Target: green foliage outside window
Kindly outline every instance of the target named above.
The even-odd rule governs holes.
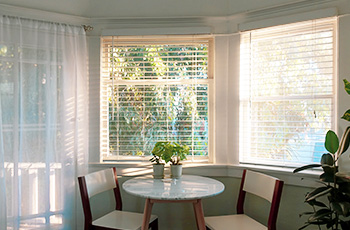
[[[207,55],[207,46],[197,44],[196,46],[176,45],[145,45],[139,46],[135,45],[114,47],[110,53],[109,62],[112,66],[109,70],[110,74],[109,97],[109,147],[111,155],[150,155],[153,147],[157,141],[175,141],[190,147],[191,155],[208,155],[208,83],[196,83],[193,79],[200,80],[207,79],[208,60]]]

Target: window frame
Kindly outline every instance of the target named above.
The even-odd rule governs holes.
[[[331,25],[333,34],[332,33],[333,42],[332,46],[333,56],[332,62],[333,66],[332,79],[332,84],[333,84],[331,97],[323,96],[318,96],[317,99],[324,98],[330,98],[331,103],[331,109],[330,113],[331,125],[330,130],[334,130],[337,125],[338,119],[336,119],[338,110],[338,105],[337,101],[338,95],[338,35],[338,17],[330,17],[328,18],[324,18],[304,21],[292,23],[290,24],[296,24],[300,23],[301,25],[308,22],[315,21],[329,20]],[[243,156],[242,155],[250,148],[242,147],[242,140],[241,136],[242,128],[242,106],[241,91],[240,96],[239,102],[240,106],[240,128],[239,141],[240,145],[239,150],[239,164],[254,165],[258,165],[270,167],[295,167],[300,166],[306,163],[302,163],[299,165],[293,162],[291,164],[287,164],[290,162],[284,160],[276,163],[268,159],[264,158],[257,160],[251,158],[248,160],[242,160]],[[257,29],[255,30],[261,30],[277,27],[287,26],[282,24],[280,25],[263,28]],[[306,100],[307,98],[311,99],[316,98],[310,94],[308,96],[304,96],[299,100]],[[297,97],[288,95],[283,99],[287,100],[289,98],[293,99],[294,102]],[[250,98],[250,91],[249,94],[249,99],[243,101],[252,102]],[[247,115],[251,115],[250,110],[252,109],[245,109],[244,112],[248,111],[250,113]],[[245,31],[241,33],[251,32],[256,29]],[[241,83],[242,73],[240,73],[240,85]],[[242,46],[242,41],[240,41],[240,46]],[[240,59],[242,62],[242,55]],[[309,162],[310,164],[315,162]],[[240,39],[242,39],[241,34]],[[243,124],[246,126],[248,124]]]
[[[124,42],[129,41],[133,43],[144,43],[151,42],[155,40],[165,43],[174,42],[176,43],[189,41],[194,42],[198,42],[207,40],[208,44],[208,72],[207,70],[208,79],[204,80],[191,80],[199,84],[205,82],[208,86],[208,156],[190,156],[186,158],[188,159],[182,162],[186,163],[191,162],[199,163],[206,162],[204,163],[212,162],[213,158],[214,145],[213,141],[214,137],[214,115],[214,63],[214,38],[210,35],[149,35],[145,36],[100,36],[100,66],[101,64],[100,73],[100,114],[99,118],[100,124],[100,145],[99,149],[100,153],[99,157],[100,163],[126,162],[148,162],[152,155],[140,156],[109,155],[109,145],[105,146],[106,142],[102,141],[102,138],[109,138],[104,136],[106,132],[101,131],[106,124],[108,125],[108,118],[102,121],[102,109],[108,107],[108,100],[103,100],[104,97],[102,87],[105,87],[103,81],[103,64],[104,60],[103,51],[104,39],[119,39]],[[147,85],[142,80],[139,82],[133,81],[121,80],[119,85],[127,84],[142,85]],[[184,80],[180,82],[184,84],[190,83],[190,80]],[[149,82],[149,85],[153,85],[154,83]],[[106,131],[108,136],[108,127]],[[159,82],[154,84],[160,84]],[[108,108],[107,113],[108,115]]]

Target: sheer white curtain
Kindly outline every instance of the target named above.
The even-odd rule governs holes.
[[[81,27],[4,16],[0,16],[0,229],[76,229],[76,199],[80,199],[77,192],[76,179],[77,174],[85,173],[87,162],[88,140],[87,136],[88,124],[87,116],[88,104],[87,48],[85,32]]]

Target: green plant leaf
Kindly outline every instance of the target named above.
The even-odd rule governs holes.
[[[162,153],[163,160],[167,163],[171,161],[172,160],[173,152],[173,145],[172,147],[171,143],[167,143],[164,148],[163,155]]]
[[[323,164],[322,167],[324,171],[324,173],[331,174],[332,174],[333,178],[334,176],[334,175],[337,170],[336,166],[329,165]]]
[[[333,213],[332,212],[330,209],[320,209],[316,211],[313,215],[309,217],[308,222],[309,222],[313,223],[311,222],[317,221],[324,220],[324,217],[328,216]]]
[[[329,229],[336,224],[338,219],[334,218],[332,219],[330,219],[326,225],[327,229]]]
[[[350,126],[348,126],[345,130],[343,134],[340,142],[339,149],[338,148],[339,155],[343,154],[348,148],[349,147],[350,137]]]
[[[323,219],[313,220],[315,221],[310,221],[308,222],[312,225],[318,225],[318,226],[327,224],[328,223],[330,222],[328,221],[332,221],[328,218],[329,219],[325,218],[321,218]]]
[[[324,182],[333,183],[334,181],[334,173],[325,172],[320,175],[320,180]]]
[[[309,204],[313,206],[323,207],[327,207],[328,206],[323,203],[315,200],[311,200],[307,202]]]
[[[336,153],[339,147],[339,140],[336,134],[331,130],[329,130],[326,135],[325,142],[325,148],[331,153]]]
[[[340,206],[342,207],[343,211],[343,216],[348,217],[350,216],[350,203],[348,202],[340,202]]]
[[[345,79],[343,79],[345,91],[350,95],[350,83]]]
[[[323,154],[321,158],[321,164],[322,166],[326,165],[329,166],[333,166],[334,164],[334,160],[333,155],[332,155],[328,153],[327,154]]]
[[[299,213],[299,217],[302,217],[304,215],[310,215],[315,213],[313,212],[304,212],[300,214]]]
[[[330,187],[318,187],[308,194],[307,195],[305,198],[306,203],[307,202],[313,200],[326,194],[332,191],[332,188]]]
[[[346,111],[341,118],[342,119],[349,121],[350,121],[350,109]]]
[[[344,202],[333,202],[330,204],[338,207],[334,207],[334,210],[337,210],[339,214],[345,216],[343,217],[348,217],[350,214],[350,203],[346,201],[342,201]]]
[[[188,158],[186,157],[189,153],[189,147],[186,145],[181,145],[175,142],[170,142],[166,141],[168,142],[157,142],[152,152],[153,155],[157,155],[162,158],[165,162],[166,163],[171,162],[171,164],[180,164],[180,161]]]
[[[332,209],[340,215],[343,215],[343,210],[341,206],[338,202],[331,202],[331,205]]]
[[[295,173],[308,169],[317,167],[321,167],[321,164],[311,164],[307,165],[297,168],[293,170],[293,173]]]

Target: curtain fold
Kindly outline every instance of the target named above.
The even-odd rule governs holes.
[[[76,179],[77,175],[86,173],[88,145],[88,115],[88,77],[87,64],[88,58],[86,37],[84,29],[80,27],[6,16],[0,16],[0,191],[0,229],[77,229],[76,208],[77,192]]]

